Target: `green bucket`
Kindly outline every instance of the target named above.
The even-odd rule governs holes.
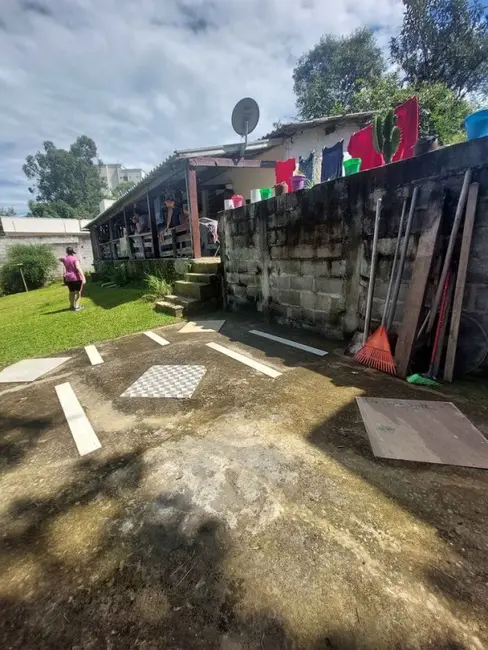
[[[272,189],[270,188],[263,188],[261,189],[260,190],[261,200],[266,200],[272,197]]]
[[[343,163],[345,176],[348,176],[360,172],[361,162],[362,162],[361,158],[352,158],[348,160],[345,160]]]

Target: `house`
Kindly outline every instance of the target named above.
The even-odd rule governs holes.
[[[282,125],[263,139],[249,142],[244,152],[240,142],[189,150],[179,150],[145,176],[139,183],[112,204],[107,206],[88,226],[91,232],[95,260],[122,259],[141,259],[165,257],[186,257],[197,258],[204,254],[213,254],[216,248],[201,235],[202,219],[215,219],[218,213],[223,210],[225,192],[227,188],[249,200],[251,190],[275,186],[275,162],[293,157],[307,156],[314,151],[313,182],[320,182],[321,150],[343,140],[345,151],[352,134],[364,126],[372,116],[371,112],[328,117]]]
[[[72,246],[76,251],[84,270],[89,271],[93,270],[93,255],[89,231],[84,229],[90,220],[62,219],[52,218],[12,217],[0,217],[0,265],[5,262],[9,246],[19,243],[28,244],[48,244],[57,258],[65,255],[67,245]],[[61,263],[58,270],[59,278],[64,274]]]

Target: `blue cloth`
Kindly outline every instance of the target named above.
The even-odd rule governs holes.
[[[313,183],[313,174],[314,156],[314,152],[311,152],[307,158],[299,157],[299,170],[306,176],[307,180]]]
[[[324,147],[322,154],[321,182],[341,177],[342,176],[343,154],[343,139],[331,147]]]

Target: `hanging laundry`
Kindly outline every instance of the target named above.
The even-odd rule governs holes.
[[[401,131],[401,139],[399,147],[393,158],[393,162],[409,158],[414,155],[414,146],[418,139],[419,125],[419,114],[418,97],[413,97],[401,105],[396,108],[395,113],[398,119],[397,124]],[[349,142],[348,149],[349,154],[354,158],[362,158],[361,171],[362,171],[383,165],[382,156],[375,151],[373,143],[373,125],[369,126],[353,134]]]
[[[276,185],[282,182],[286,182],[288,186],[288,191],[292,192],[291,179],[296,166],[296,162],[295,158],[291,158],[285,161],[277,161],[276,164],[275,169]]]
[[[344,141],[342,140],[331,147],[324,147],[322,152],[321,171],[321,182],[341,177],[342,175],[343,153],[343,147]]]
[[[314,157],[314,153],[313,151],[306,157],[308,158],[299,157],[299,169],[301,173],[306,176],[307,180],[313,185],[313,179]]]

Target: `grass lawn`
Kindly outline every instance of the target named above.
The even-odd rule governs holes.
[[[144,302],[140,299],[145,292],[143,288],[124,288],[102,289],[99,284],[89,282],[85,288],[81,302],[85,307],[81,312],[75,313],[68,310],[68,289],[59,283],[38,290],[0,298],[0,367],[25,358],[48,355],[68,349],[142,330],[175,322],[175,318],[154,312],[152,303]]]

